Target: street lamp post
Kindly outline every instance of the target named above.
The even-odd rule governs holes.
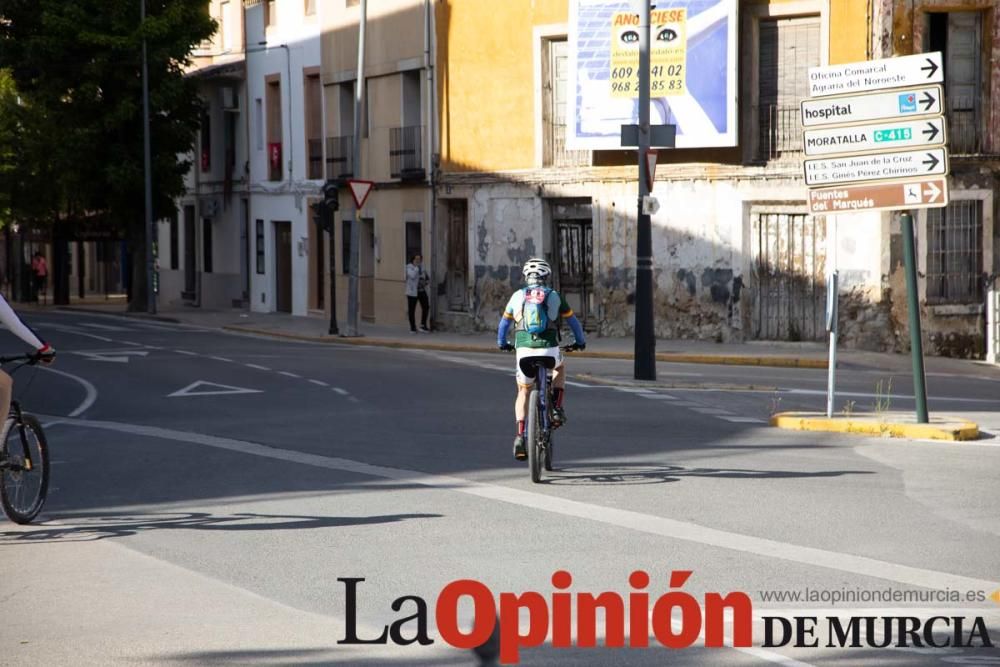
[[[147,313],[156,314],[156,306],[154,286],[154,275],[155,271],[153,254],[154,234],[152,203],[151,147],[150,140],[147,48],[145,32],[143,32],[142,43],[142,77],[144,165],[145,235],[146,281]],[[145,0],[140,0],[140,15],[143,31],[146,17]]]

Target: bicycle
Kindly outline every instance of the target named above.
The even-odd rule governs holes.
[[[24,412],[19,402],[12,399],[9,414],[1,432],[2,444],[0,451],[0,504],[8,518],[18,524],[29,524],[41,510],[46,498],[50,468],[47,442],[42,428],[37,418]],[[0,358],[0,365],[24,360],[11,374],[26,365],[35,365],[41,359],[36,355],[19,355]]]
[[[520,359],[522,373],[530,377],[534,375],[534,387],[531,391],[529,398],[525,438],[530,474],[533,483],[540,483],[542,467],[547,471],[552,471],[552,461],[554,445],[552,437],[553,431],[557,428],[552,419],[551,380],[551,373],[557,360],[550,356],[529,357]],[[565,352],[572,352],[578,349],[577,344],[560,347]]]

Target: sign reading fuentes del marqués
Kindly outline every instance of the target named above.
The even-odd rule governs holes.
[[[947,175],[948,171],[947,130],[943,112],[941,53],[935,52],[890,59],[814,68],[809,71],[811,98],[801,102],[804,153],[812,159],[804,160],[805,183],[809,188],[810,212],[817,213],[938,207],[948,204]]]

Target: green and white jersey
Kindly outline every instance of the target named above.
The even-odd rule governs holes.
[[[516,348],[545,348],[558,347],[559,339],[557,326],[560,317],[568,317],[573,315],[573,311],[563,297],[554,290],[548,290],[548,295],[545,303],[550,325],[546,331],[540,334],[533,334],[524,330],[523,313],[525,301],[529,299],[543,299],[546,288],[539,286],[531,286],[516,291],[511,297],[505,309],[503,317],[514,321],[516,331],[514,344]]]

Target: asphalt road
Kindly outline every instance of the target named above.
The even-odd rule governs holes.
[[[681,589],[703,604],[707,593],[746,592],[760,616],[958,616],[983,619],[994,643],[1000,645],[1000,605],[990,602],[831,602],[828,596],[910,591],[992,592],[1000,587],[1000,448],[991,439],[976,444],[918,443],[780,431],[764,424],[773,410],[822,408],[825,371],[660,364],[658,377],[676,387],[639,391],[576,380],[566,395],[570,424],[557,433],[556,469],[538,486],[511,456],[513,382],[506,357],[282,342],[160,322],[47,312],[28,319],[60,352],[53,369],[22,369],[15,374],[16,393],[30,411],[44,416],[53,456],[52,489],[40,521],[31,526],[0,525],[0,559],[6,573],[0,586],[0,663],[24,665],[141,664],[475,664],[471,653],[445,646],[434,627],[435,600],[447,583],[461,579],[479,580],[494,593],[536,591],[551,601],[553,571],[569,571],[574,593],[613,591],[628,598],[630,572],[647,570],[651,600],[671,590],[672,570],[694,572]],[[1000,664],[1000,652],[982,647],[829,648],[823,625],[818,648],[761,647],[762,626],[755,624],[755,648],[643,649],[522,648],[525,665],[781,664],[848,665]],[[1000,422],[1000,384],[989,370],[930,375],[931,408]],[[415,595],[427,600],[431,645],[343,645],[348,617],[344,578],[360,578],[356,622],[360,638],[376,638],[384,626],[414,613],[418,602],[395,599]],[[869,368],[842,370],[839,385],[860,412],[885,391],[887,379]],[[629,362],[577,359],[571,370],[605,377],[630,374]],[[913,409],[906,378],[893,378],[890,409]],[[812,602],[764,601],[769,591],[807,592],[827,597]],[[465,599],[458,612],[461,628],[471,628],[473,606]],[[401,632],[412,638],[418,624],[411,620]]]

